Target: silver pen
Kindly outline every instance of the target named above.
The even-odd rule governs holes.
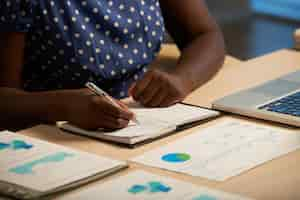
[[[123,109],[119,104],[115,102],[115,101],[112,97],[103,90],[97,86],[93,83],[91,82],[87,82],[85,85],[86,87],[96,94],[96,95],[105,97],[111,104],[118,108]],[[139,123],[135,116],[133,116],[135,117],[131,120],[137,124],[139,124]]]

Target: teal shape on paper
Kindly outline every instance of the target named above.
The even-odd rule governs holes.
[[[209,195],[201,195],[192,199],[193,200],[216,200],[218,199],[214,197]]]
[[[21,165],[11,169],[8,171],[17,174],[24,175],[29,174],[33,174],[33,168],[38,165],[47,164],[55,162],[63,162],[66,158],[75,156],[72,154],[71,154],[63,152],[60,152],[55,154],[46,156],[40,159]]]
[[[0,143],[0,150],[4,150],[10,148],[10,144],[4,143]]]
[[[149,182],[148,184],[150,188],[150,192],[153,193],[163,192],[166,193],[172,190],[171,189],[171,188],[159,182]]]
[[[30,144],[29,144],[22,140],[14,140],[10,143],[0,143],[0,150],[10,149],[15,150],[23,150],[21,149],[28,150],[30,149],[34,146]]]
[[[147,184],[143,185],[137,184],[132,186],[128,191],[129,193],[133,194],[137,194],[145,192],[154,193],[167,193],[171,191],[172,189],[171,187],[167,186],[160,182],[156,181],[151,181],[153,182],[148,182]]]
[[[28,144],[24,141],[20,140],[14,140],[11,145],[14,150],[18,150],[25,149],[27,150],[32,148],[34,146],[30,144]]]
[[[136,194],[143,192],[147,190],[147,187],[143,185],[133,185],[128,191],[129,193]]]

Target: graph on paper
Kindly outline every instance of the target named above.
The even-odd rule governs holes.
[[[101,157],[54,144],[39,140],[29,137],[5,131],[6,132],[0,132],[0,182],[2,181],[10,183],[39,191],[46,191],[63,186],[94,175],[103,171],[105,171],[120,165],[119,161],[112,160]]]
[[[113,200],[117,199],[128,200],[156,200],[160,199],[165,200],[249,200],[251,199],[235,195],[229,194],[224,192],[218,191],[212,189],[201,187],[185,182],[166,177],[164,177],[143,171],[135,171],[128,174],[106,182],[92,185],[92,186],[75,191],[60,198],[57,200],[76,200],[80,199],[97,200],[101,197],[101,199]]]
[[[223,181],[231,177],[238,175],[266,162],[296,150],[300,148],[300,135],[283,130],[276,129],[248,122],[228,119],[211,127],[197,131],[192,134],[167,145],[147,152],[131,160],[146,165],[160,168],[218,181]]]

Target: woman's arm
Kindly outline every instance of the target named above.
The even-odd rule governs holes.
[[[0,117],[1,127],[8,128],[17,126],[17,127],[30,124],[34,122],[38,123],[48,121],[46,122],[54,121],[55,118],[59,119],[64,117],[59,114],[57,106],[52,105],[48,94],[38,96],[33,93],[27,93],[21,89],[22,81],[22,70],[24,58],[24,54],[26,35],[25,33],[20,33],[9,32],[5,33],[0,33],[0,94],[1,98],[0,103],[0,110],[2,114]],[[51,108],[49,111],[44,108]]]
[[[24,57],[25,39],[26,35],[23,33],[0,33],[0,86],[8,86],[18,88],[22,87],[21,86],[21,78],[23,62]],[[5,67],[8,66],[10,67]]]
[[[181,56],[175,71],[181,74],[185,74],[185,76],[191,78],[192,84],[192,89],[194,89],[206,82],[214,75],[223,64],[225,55],[225,47],[222,34],[218,26],[215,21],[211,16],[203,0],[193,1],[167,0],[160,0],[163,14],[164,16],[166,27],[169,32],[174,39],[181,51]]]
[[[26,92],[22,90],[22,72],[24,56],[24,50],[26,34],[22,33],[0,33],[0,114],[0,128],[13,128],[25,126],[32,124],[45,123],[51,123],[62,120],[71,122],[82,127],[91,129],[103,127],[104,128],[120,128],[126,126],[133,115],[127,111],[118,109],[101,97],[93,96],[87,89],[75,90],[69,90],[42,92]]]
[[[176,66],[170,71],[166,72],[159,69],[150,70],[145,76],[145,78],[138,82],[132,90],[133,97],[137,100],[148,106],[167,106],[182,100],[191,92],[205,83],[210,80],[222,65],[224,61],[225,52],[224,43],[221,31],[215,21],[210,15],[205,3],[201,0],[195,1],[169,0],[160,0],[161,6],[167,29],[174,39],[181,51],[181,55]]]
[[[0,34],[0,94],[1,98],[0,103],[0,110],[2,114],[0,117],[0,127],[5,128],[9,128],[15,125],[18,127],[31,122],[36,114],[32,114],[37,110],[37,106],[31,110],[32,115],[30,117],[29,115],[25,117],[18,114],[25,113],[21,108],[26,108],[30,109],[34,106],[23,106],[22,103],[26,104],[25,94],[27,93],[20,90],[22,78],[21,79],[24,55],[25,41],[26,34],[24,33],[5,32]],[[29,101],[34,104],[34,101]],[[19,120],[16,120],[18,115]]]

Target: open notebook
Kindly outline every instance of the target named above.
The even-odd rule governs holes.
[[[135,114],[140,124],[131,123],[126,128],[118,130],[112,132],[102,131],[104,130],[90,131],[81,129],[67,122],[61,122],[57,124],[61,129],[80,134],[92,137],[110,141],[123,144],[132,145],[154,139],[171,133],[187,125],[190,125],[196,122],[210,118],[218,116],[219,112],[191,105],[183,104],[177,104],[173,106],[166,108],[145,108],[136,103],[131,101],[128,105]]]
[[[96,179],[100,178],[127,167],[126,163],[98,156],[88,153],[74,150],[66,147],[53,144],[22,135],[5,131],[0,133],[0,194],[13,197],[20,199],[39,199],[43,196],[58,192],[78,186]]]

